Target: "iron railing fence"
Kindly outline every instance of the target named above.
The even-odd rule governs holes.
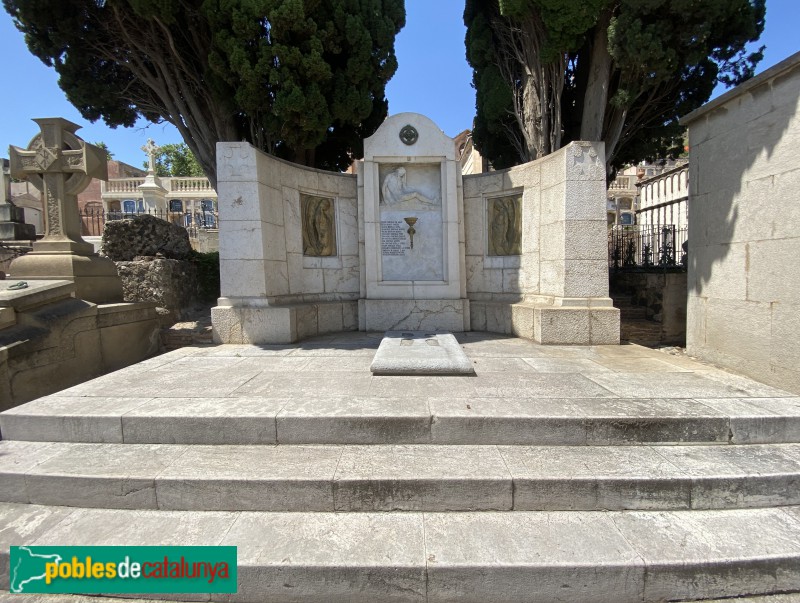
[[[197,238],[199,230],[211,230],[219,228],[218,212],[205,210],[192,212],[184,211],[179,212],[157,209],[144,209],[133,212],[129,212],[118,210],[107,210],[96,208],[82,208],[79,212],[82,224],[82,235],[87,236],[102,236],[105,222],[133,218],[139,215],[151,215],[185,228],[191,238]]]
[[[651,268],[685,270],[688,264],[688,228],[677,229],[674,225],[644,226],[615,226],[608,234],[608,259],[610,268],[616,270],[639,269],[653,269]]]

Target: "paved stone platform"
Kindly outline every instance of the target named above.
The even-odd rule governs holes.
[[[201,595],[162,598],[256,603],[278,601],[491,601],[646,602],[740,597],[800,591],[800,397],[691,360],[636,346],[542,346],[525,340],[484,333],[455,334],[475,370],[475,377],[373,375],[369,369],[383,333],[349,333],[316,338],[292,345],[185,347],[0,414],[0,586],[7,589],[9,544],[234,544],[240,548],[240,593],[220,599]],[[17,595],[0,594],[3,603]]]

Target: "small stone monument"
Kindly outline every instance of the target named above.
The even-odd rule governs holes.
[[[469,330],[469,304],[462,265],[463,241],[459,236],[459,207],[458,166],[453,142],[428,118],[418,114],[404,113],[388,118],[372,137],[365,139],[365,156],[362,169],[365,241],[366,295],[360,302],[360,318],[364,329],[370,331],[398,329],[435,329],[453,331]]]
[[[156,161],[156,157],[161,151],[161,147],[157,146],[152,139],[148,139],[146,144],[140,148],[147,155],[148,161],[148,170],[144,182],[138,186],[138,190],[142,195],[142,199],[143,207],[147,210],[154,210],[167,211],[167,206],[166,197],[167,191],[162,185],[160,178],[156,174],[155,167]]]
[[[349,330],[401,332],[395,349],[404,353],[419,346],[436,366],[408,364],[408,370],[442,370],[429,334],[475,330],[517,335],[547,344],[589,345],[619,344],[619,313],[608,294],[608,279],[604,148],[602,142],[576,141],[543,158],[510,169],[462,176],[453,141],[428,118],[412,112],[390,116],[364,143],[364,160],[355,162],[355,174],[336,174],[293,164],[265,154],[246,143],[222,142],[217,146],[220,223],[221,298],[211,314],[217,343],[288,343],[314,335]],[[380,372],[401,370],[385,364],[374,366]]]
[[[33,138],[26,149],[10,146],[10,173],[12,177],[27,179],[42,192],[44,200],[45,232],[43,239],[34,243],[32,252],[13,261],[10,270],[14,278],[61,280],[69,280],[75,283],[77,297],[96,303],[122,302],[122,285],[113,262],[94,253],[94,247],[81,238],[81,223],[78,211],[77,195],[87,187],[92,178],[107,179],[106,154],[102,149],[86,143],[74,134],[81,127],[60,117],[34,119],[42,131]]]

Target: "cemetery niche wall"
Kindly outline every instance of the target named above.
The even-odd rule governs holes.
[[[246,143],[217,144],[222,296],[212,311],[215,341],[222,343],[290,343],[313,335],[346,330],[378,331],[395,330],[493,331],[555,344],[619,344],[619,314],[608,295],[604,153],[602,143],[575,142],[545,158],[507,170],[462,177],[452,141],[429,118],[411,112],[390,116],[365,143],[365,159],[355,163],[356,174],[339,174],[298,166],[265,154]]]
[[[800,218],[800,173],[797,147],[800,140],[800,51],[684,117],[680,122],[688,127],[692,159],[690,163],[688,300],[687,305],[687,349],[692,355],[800,395],[800,283],[795,268],[800,252],[800,236],[797,229]]]

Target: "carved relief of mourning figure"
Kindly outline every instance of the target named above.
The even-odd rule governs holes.
[[[323,257],[336,255],[336,237],[334,203],[333,199],[306,195],[301,195],[302,232],[303,242],[303,254],[307,256]]]
[[[381,189],[381,202],[388,206],[396,206],[397,208],[408,209],[439,205],[438,201],[428,197],[419,191],[408,187],[406,180],[406,168],[400,167],[386,174]]]
[[[488,204],[488,255],[493,256],[518,255],[521,253],[521,195],[489,199]]]

